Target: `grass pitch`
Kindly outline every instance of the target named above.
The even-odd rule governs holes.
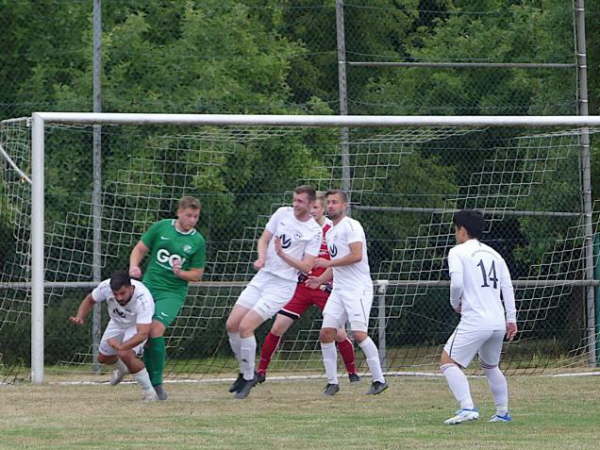
[[[341,392],[332,399],[321,396],[325,380],[291,381],[269,381],[254,388],[247,400],[235,400],[227,391],[229,383],[189,383],[165,384],[171,398],[164,402],[142,403],[137,385],[74,385],[52,384],[37,386],[25,384],[0,386],[0,448],[210,448],[221,449],[244,448],[256,449],[275,448],[295,449],[460,448],[510,449],[524,447],[531,449],[567,448],[597,448],[600,411],[600,390],[596,376],[568,377],[531,376],[509,378],[513,423],[486,423],[495,410],[484,378],[471,378],[472,394],[481,414],[480,421],[448,427],[441,422],[454,413],[456,407],[443,378],[391,377],[389,389],[379,396],[365,396],[371,379],[365,377],[360,383],[351,385],[341,378]]]

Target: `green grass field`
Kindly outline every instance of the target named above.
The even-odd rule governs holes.
[[[256,387],[247,400],[235,400],[227,391],[228,383],[189,383],[167,384],[169,401],[146,404],[140,401],[140,393],[136,385],[73,385],[53,384],[38,386],[25,384],[0,386],[0,448],[247,448],[324,449],[347,448],[489,448],[502,449],[597,448],[600,411],[600,393],[597,376],[567,377],[530,376],[509,378],[514,421],[508,424],[486,422],[494,410],[485,378],[471,378],[473,396],[481,412],[481,421],[455,426],[441,424],[457,408],[442,378],[390,377],[390,389],[376,397],[365,396],[370,380],[366,378],[356,385],[350,385],[342,379],[341,391],[334,399],[321,396],[324,380],[270,382]]]

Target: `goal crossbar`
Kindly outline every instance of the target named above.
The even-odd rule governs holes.
[[[429,126],[478,127],[516,126],[527,127],[563,126],[584,127],[600,126],[600,116],[370,116],[348,115],[344,116],[326,115],[272,115],[206,114],[167,114],[93,113],[73,113],[39,112],[32,115],[34,121],[39,120],[46,123],[112,124],[147,124],[245,126],[295,126],[318,127],[362,127]]]

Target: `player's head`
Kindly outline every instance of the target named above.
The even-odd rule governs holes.
[[[335,220],[339,218],[343,218],[345,216],[348,204],[348,199],[347,195],[343,190],[337,189],[331,189],[326,192],[327,215],[328,215],[330,219]]]
[[[133,294],[135,288],[132,284],[131,279],[127,271],[117,271],[112,274],[110,280],[110,287],[112,291],[113,295],[119,304],[123,305],[127,304],[130,300]]]
[[[480,239],[483,233],[485,226],[485,221],[482,213],[476,210],[464,209],[455,213],[453,217],[453,222],[455,229],[455,234],[456,240],[459,244],[473,238]]]
[[[184,196],[178,201],[177,216],[177,226],[183,231],[189,231],[196,226],[197,222],[198,222],[201,210],[201,204],[196,198],[189,196]]]
[[[312,186],[308,185],[303,185],[295,188],[293,195],[293,205],[294,213],[296,217],[303,217],[309,215],[311,211],[312,205],[315,201],[316,197],[316,191]]]
[[[318,222],[322,219],[325,212],[325,194],[319,191],[316,195],[316,199],[312,206],[311,210],[311,214],[316,221]]]

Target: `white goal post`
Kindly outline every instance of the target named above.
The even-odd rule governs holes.
[[[267,115],[142,114],[92,113],[67,113],[39,112],[32,115],[31,143],[32,147],[31,170],[32,193],[31,224],[31,313],[32,317],[31,377],[33,383],[38,384],[44,381],[44,240],[45,227],[44,202],[45,183],[44,178],[45,157],[44,144],[46,124],[75,124],[96,125],[119,124],[138,125],[142,124],[200,126],[242,126],[331,127],[346,128],[369,127],[520,127],[571,127],[580,129],[582,148],[581,167],[584,201],[586,252],[586,280],[589,286],[593,285],[592,211],[590,159],[589,139],[586,139],[588,127],[600,127],[600,116],[323,116]],[[593,289],[587,289],[591,293],[587,300],[588,316],[587,328],[592,331],[595,327]]]

